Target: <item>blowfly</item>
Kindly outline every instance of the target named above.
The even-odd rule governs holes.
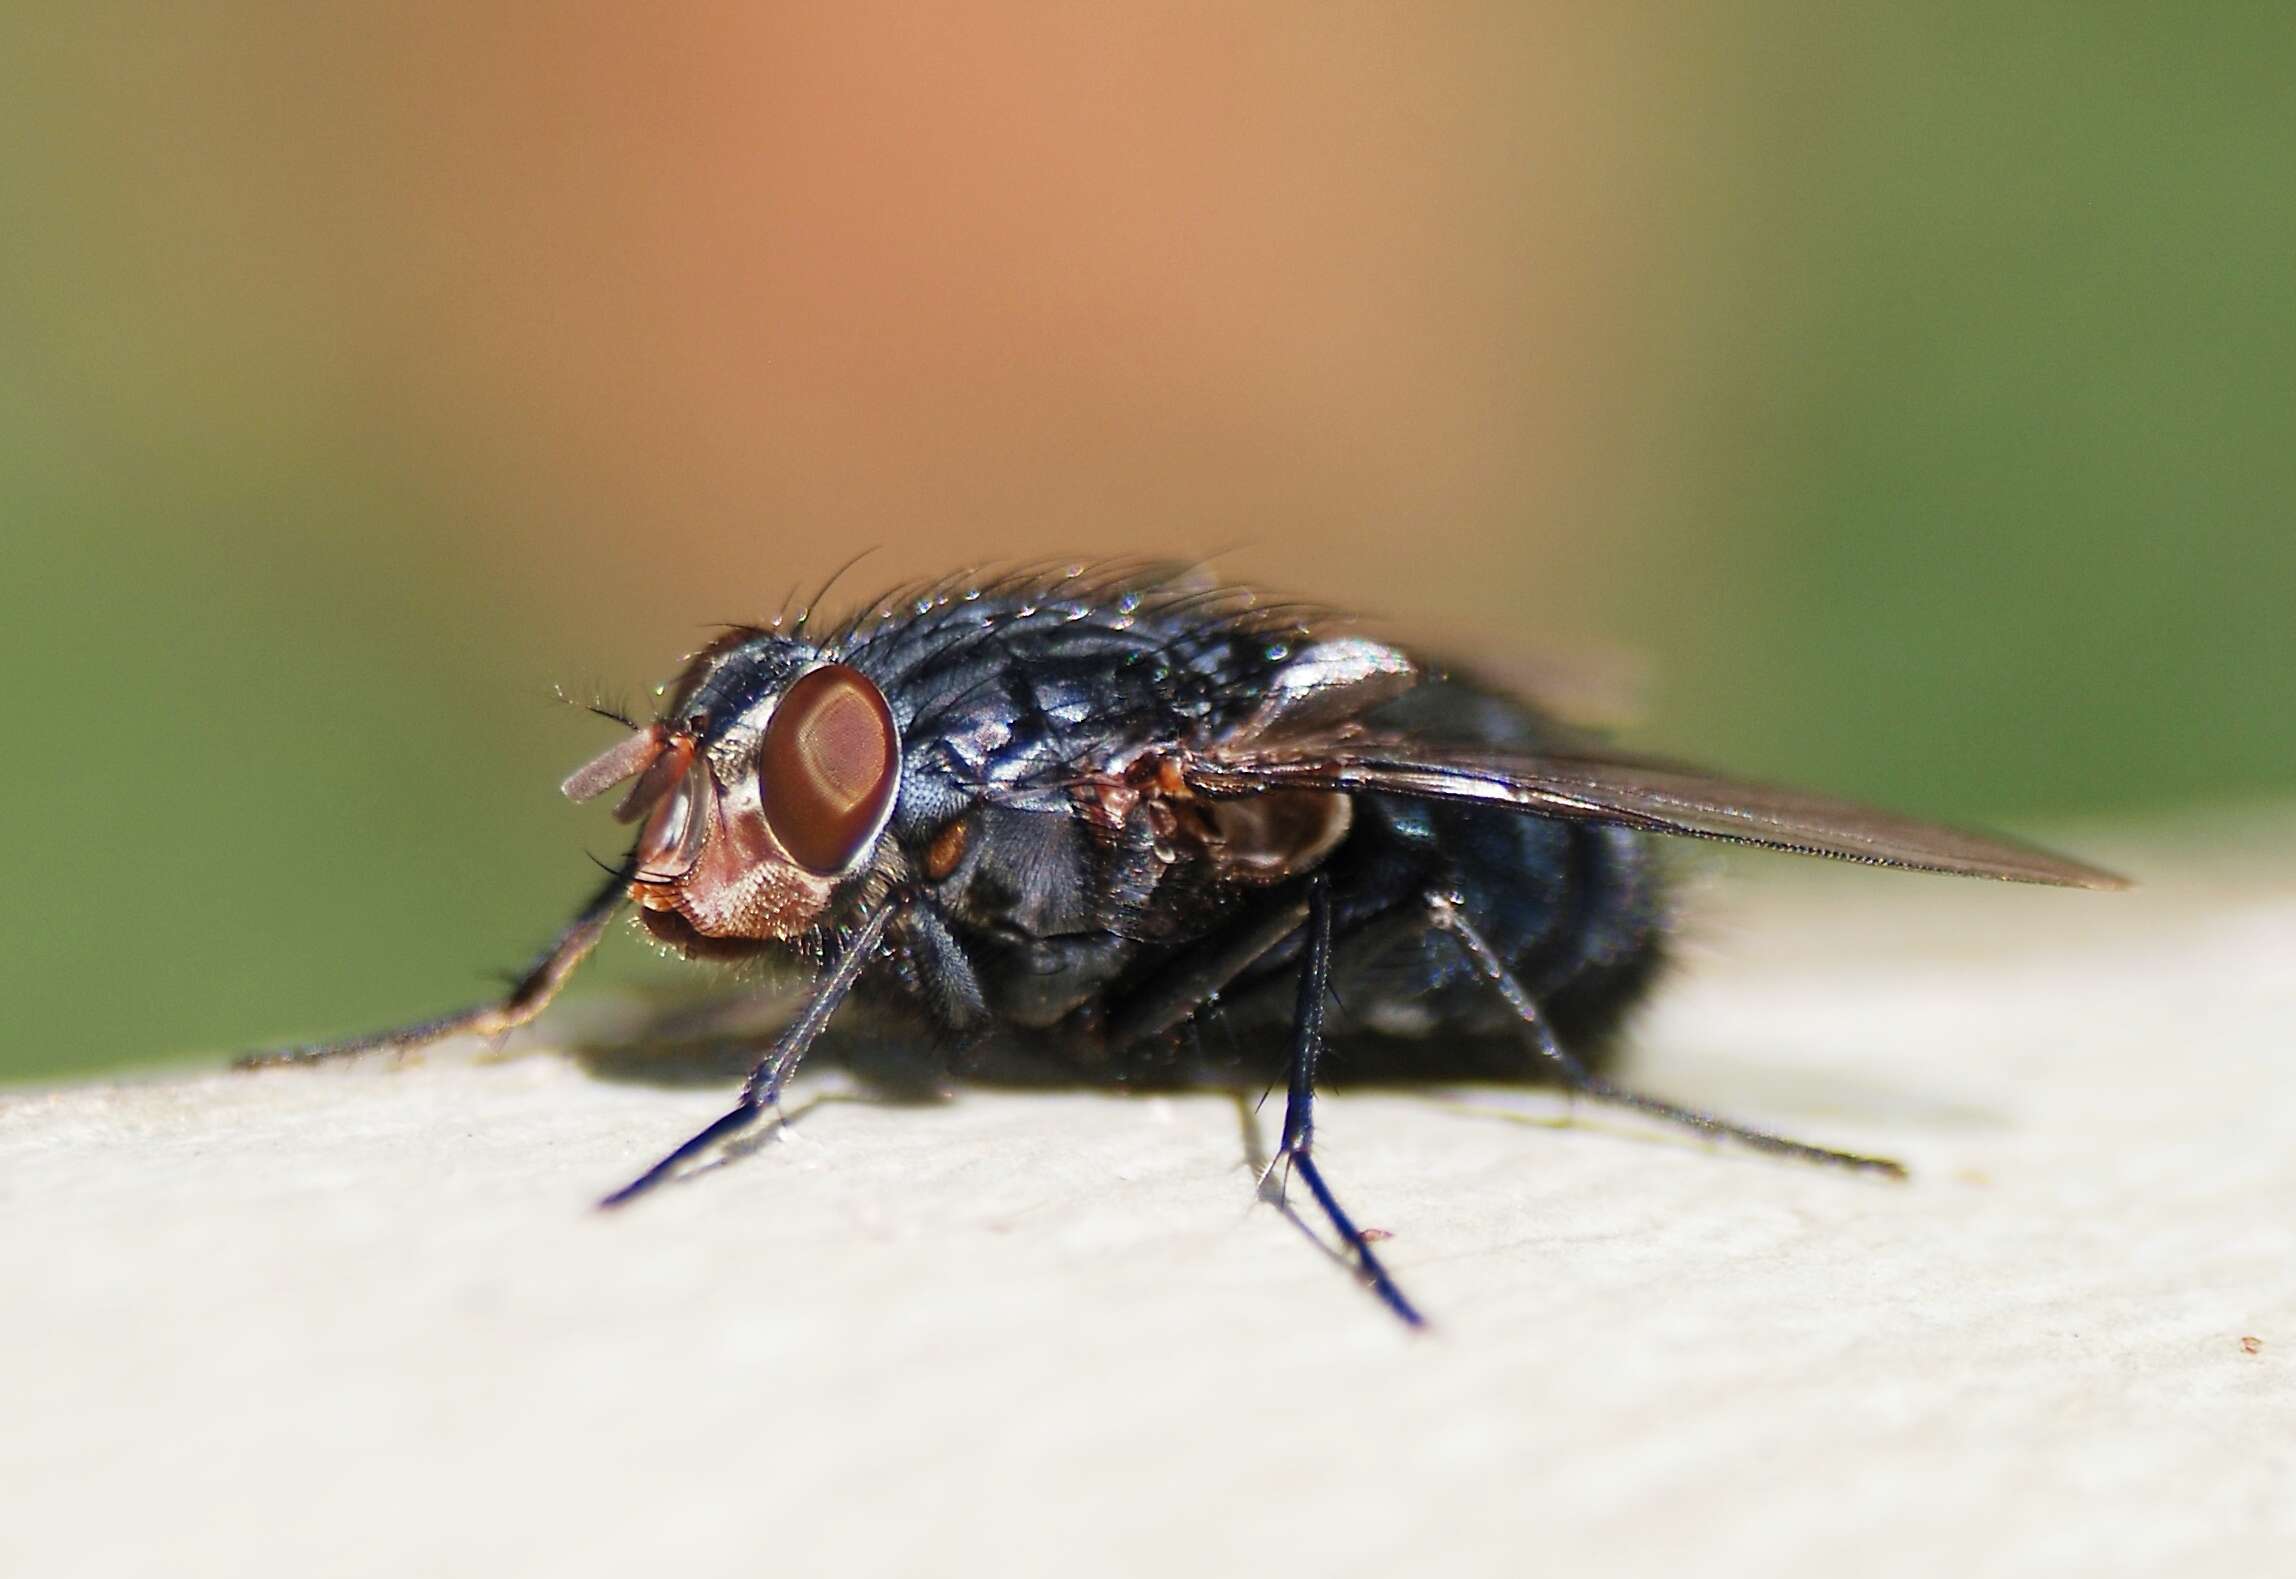
[[[2123,887],[2110,873],[2027,846],[1607,749],[1521,699],[1340,623],[1178,570],[1068,570],[916,587],[830,627],[800,616],[727,631],[688,660],[663,709],[563,782],[573,800],[621,791],[615,814],[636,836],[604,885],[505,996],[455,1014],[352,1040],[256,1055],[247,1063],[299,1063],[523,1026],[544,1008],[626,905],[662,945],[701,959],[780,954],[813,967],[811,989],[744,1082],[732,1108],[601,1203],[619,1207],[773,1110],[810,1047],[852,995],[897,1007],[930,1031],[955,1065],[988,1040],[1019,1039],[1089,1080],[1155,1082],[1190,1064],[1212,1024],[1227,1045],[1281,1057],[1287,1100],[1273,1165],[1304,1185],[1363,1282],[1405,1322],[1422,1319],[1328,1183],[1314,1152],[1314,1100],[1327,1040],[1377,1042],[1411,1059],[1468,1043],[1501,1047],[1507,1071],[1770,1152],[1893,1174],[1896,1163],[1808,1145],[1621,1088],[1599,1071],[1605,1039],[1660,971],[1669,921],[1658,835],[1714,840],[1887,867],[2081,888]]]

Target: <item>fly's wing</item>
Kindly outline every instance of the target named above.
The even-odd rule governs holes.
[[[2019,843],[1907,818],[1809,792],[1742,782],[1667,763],[1586,753],[1538,754],[1449,747],[1342,728],[1317,737],[1231,742],[1186,759],[1182,777],[1199,795],[1229,797],[1285,790],[1374,793],[1506,808],[1537,816],[1602,823],[1889,867],[2088,889],[2124,889],[2125,878]]]

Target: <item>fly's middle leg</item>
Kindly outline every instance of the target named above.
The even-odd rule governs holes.
[[[1166,1035],[1198,1021],[1225,989],[1297,938],[1300,970],[1287,1065],[1287,1098],[1281,1144],[1262,1176],[1262,1192],[1281,1203],[1283,1181],[1296,1174],[1342,1240],[1339,1252],[1376,1296],[1410,1326],[1423,1326],[1425,1320],[1404,1296],[1362,1232],[1335,1197],[1314,1154],[1314,1097],[1332,969],[1335,923],[1329,876],[1319,872],[1270,894],[1259,909],[1226,932],[1181,959],[1115,1009],[1110,1018],[1110,1042],[1119,1047]],[[1315,1237],[1295,1215],[1292,1220]]]
[[[1362,1232],[1334,1196],[1313,1154],[1313,1110],[1315,1077],[1322,1047],[1325,1009],[1329,994],[1333,941],[1333,920],[1328,878],[1320,872],[1310,879],[1307,892],[1308,914],[1288,1073],[1288,1090],[1281,1144],[1269,1167],[1271,1176],[1283,1168],[1297,1174],[1326,1216],[1367,1286],[1401,1319],[1415,1328],[1425,1320],[1400,1290]]]

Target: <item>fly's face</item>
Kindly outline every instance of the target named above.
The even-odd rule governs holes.
[[[634,778],[615,815],[640,825],[628,890],[658,938],[689,948],[795,939],[819,921],[838,882],[868,867],[892,812],[900,781],[902,755],[898,727],[882,692],[864,674],[789,643],[748,643],[698,661],[663,721],[651,724],[569,776],[562,787],[571,798],[585,799]]]

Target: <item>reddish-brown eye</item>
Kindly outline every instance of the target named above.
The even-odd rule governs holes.
[[[760,797],[766,821],[775,838],[798,865],[820,876],[838,875],[872,844],[888,817],[900,778],[900,745],[896,725],[885,699],[873,683],[852,668],[832,664],[813,669],[792,683],[777,705],[766,728],[758,759]]]

